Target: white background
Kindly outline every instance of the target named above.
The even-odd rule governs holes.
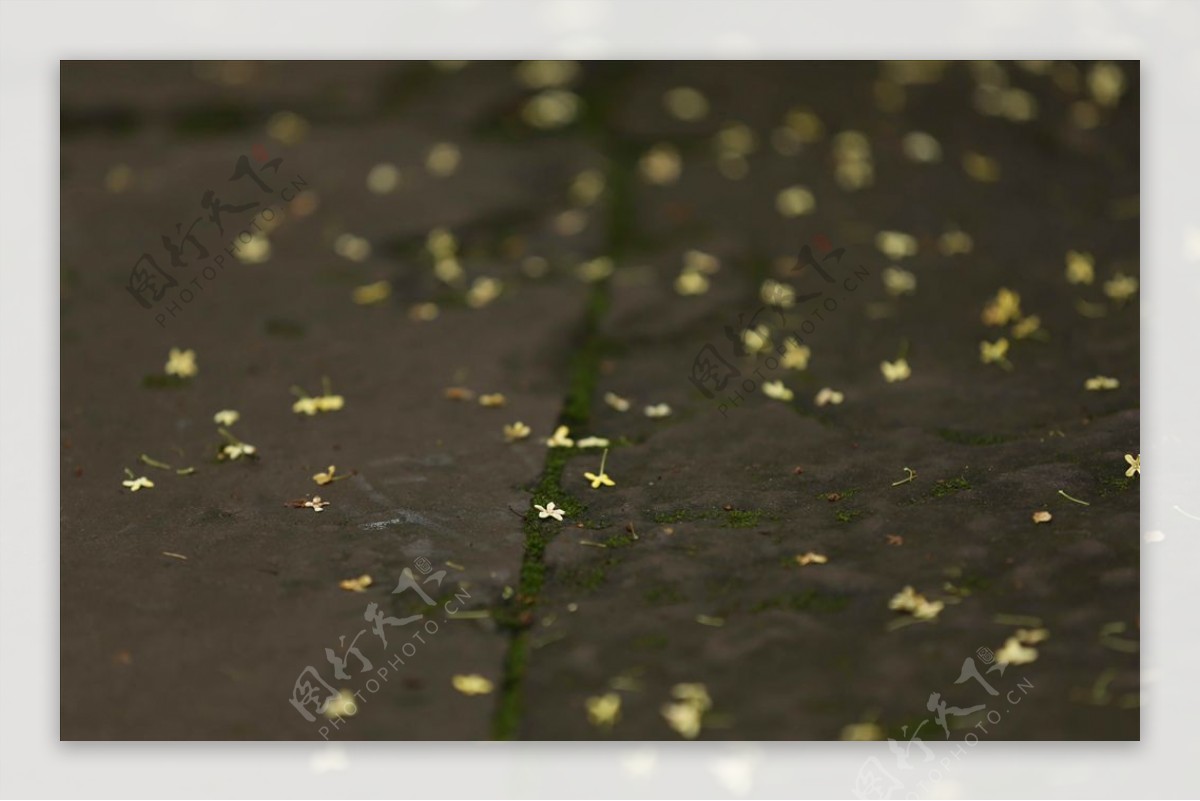
[[[1143,394],[1142,743],[981,743],[950,765],[932,792],[938,797],[1196,797],[1200,795],[1197,615],[1200,611],[1200,534],[1197,450],[1200,295],[1200,216],[1196,199],[1200,142],[1200,4],[1184,2],[890,2],[484,2],[146,2],[4,2],[0,9],[0,185],[2,409],[0,495],[0,790],[4,796],[171,797],[175,796],[306,797],[847,797],[862,761],[874,754],[889,762],[885,743],[667,744],[144,744],[58,743],[58,400],[58,59],[63,58],[373,58],[384,59],[523,58],[1129,58],[1142,60],[1143,143],[1142,382]]]

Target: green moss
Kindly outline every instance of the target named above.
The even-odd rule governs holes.
[[[1099,494],[1102,497],[1118,492],[1122,492],[1128,490],[1135,480],[1131,477],[1126,477],[1122,475],[1117,477],[1108,476],[1100,479],[1101,487]]]
[[[731,510],[726,513],[726,521],[722,523],[722,527],[735,528],[752,528],[757,527],[764,516],[764,512],[753,510]]]
[[[860,510],[850,509],[838,509],[835,514],[835,519],[841,523],[848,523],[860,517],[864,516],[865,513]]]
[[[659,606],[669,605],[686,601],[687,599],[674,585],[661,584],[647,590],[644,596],[645,600],[648,604]]]
[[[660,650],[665,648],[668,644],[668,640],[666,636],[661,634],[650,634],[637,637],[631,641],[631,647],[636,650]]]
[[[949,442],[957,444],[979,446],[987,446],[1001,444],[1012,441],[1016,437],[1000,434],[978,434],[958,431],[946,428],[941,428],[936,431],[940,437]]]
[[[608,549],[617,549],[631,546],[638,541],[637,537],[630,533],[626,532],[621,534],[611,536],[601,541]]]
[[[938,498],[942,497],[966,490],[970,490],[973,486],[963,477],[961,476],[953,479],[943,480],[936,481],[929,494],[933,497]]]
[[[794,593],[782,595],[762,600],[754,604],[749,611],[755,613],[777,609],[795,611],[829,613],[841,611],[848,605],[849,599],[841,596],[827,595],[814,590],[807,590],[800,593]]]
[[[759,525],[764,519],[774,521],[779,519],[779,515],[759,510],[720,509],[698,510],[679,509],[652,514],[654,521],[659,524],[669,524],[700,520],[721,520],[720,527],[729,528],[753,528]]]

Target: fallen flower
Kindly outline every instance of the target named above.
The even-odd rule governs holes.
[[[764,382],[762,386],[762,391],[764,395],[770,398],[786,402],[793,400],[794,396],[794,392],[786,387],[781,380]]]
[[[531,428],[527,425],[520,421],[503,426],[503,433],[506,441],[511,442],[527,438],[531,432]]]
[[[565,426],[558,426],[550,438],[546,440],[547,447],[574,447],[574,441],[568,436],[569,432],[569,427]]]
[[[327,377],[322,377],[323,392],[322,396],[310,397],[306,391],[294,385],[291,390],[299,399],[291,406],[294,413],[312,416],[319,412],[327,412],[341,410],[344,406],[344,399],[342,395],[332,395],[330,382]]]
[[[782,308],[792,308],[795,304],[795,290],[791,286],[771,279],[766,279],[760,287],[760,297],[764,303]]]
[[[806,370],[811,356],[811,349],[807,346],[798,344],[794,339],[789,338],[784,341],[785,351],[780,360],[781,364],[787,369]]]
[[[447,399],[454,400],[468,401],[474,397],[474,393],[469,389],[462,387],[449,387],[444,390],[444,395]]]
[[[593,489],[599,488],[601,485],[608,486],[615,486],[615,481],[610,478],[605,472],[605,468],[607,453],[607,448],[603,453],[599,474],[588,472],[584,472],[584,477],[590,481]]]
[[[704,294],[710,289],[710,280],[704,275],[697,272],[683,272],[675,279],[674,288],[677,293],[682,296],[695,296]]]
[[[256,457],[256,447],[242,441],[233,435],[226,428],[218,428],[218,433],[226,440],[226,444],[219,449],[218,456],[218,460],[237,460],[243,456],[250,457]]]
[[[326,471],[315,474],[312,477],[315,482],[319,485],[325,485],[337,480],[334,475],[336,469],[334,465],[329,465]]]
[[[322,500],[320,496],[313,496],[311,500],[307,500],[300,504],[300,507],[305,508],[312,508],[314,512],[321,512],[326,506],[330,505],[330,502]]]
[[[670,727],[686,739],[695,739],[701,731],[701,725],[703,710],[692,704],[684,703],[672,703],[663,705],[661,712]]]
[[[658,403],[660,404],[646,406],[644,409],[645,416],[651,418],[664,418],[670,415],[672,411],[669,405],[665,403]]]
[[[576,448],[587,448],[594,447],[607,448],[610,444],[610,440],[606,438],[594,436],[592,436],[576,441]]]
[[[331,698],[322,711],[322,714],[329,718],[335,718],[352,717],[357,713],[358,709],[354,694],[346,689],[341,689],[335,697]]]
[[[182,350],[175,348],[170,348],[168,360],[165,366],[165,372],[169,375],[173,375],[183,378],[189,378],[197,374],[196,355],[195,351],[190,349]]]
[[[1136,473],[1140,478],[1140,472],[1141,468],[1140,463],[1140,453],[1136,457],[1130,454],[1125,454],[1124,459],[1129,466],[1125,473],[1125,477],[1133,477]]]
[[[471,696],[488,694],[492,692],[493,688],[493,683],[483,676],[476,674],[472,674],[466,675],[460,674],[452,677],[452,684],[455,689],[461,693]]]
[[[1039,653],[1035,648],[1023,646],[1016,636],[1007,639],[1004,645],[995,655],[996,662],[1000,664],[1026,664],[1035,661]]]
[[[610,728],[620,719],[621,699],[617,693],[610,692],[601,696],[589,697],[585,703],[588,719],[592,725],[603,728]]]
[[[806,566],[810,564],[825,564],[828,560],[827,556],[813,552],[809,552],[795,557],[797,564],[801,566]]]
[[[887,293],[895,297],[915,292],[917,284],[916,276],[911,272],[895,266],[891,266],[885,269],[882,274],[882,279]]]
[[[1020,320],[1012,326],[1011,331],[1012,335],[1018,339],[1024,339],[1032,336],[1041,330],[1041,324],[1040,317],[1036,315],[1031,315]]]
[[[560,522],[563,520],[564,510],[558,507],[551,501],[544,506],[539,504],[533,504],[534,508],[539,510],[538,519],[552,518]]]
[[[745,351],[749,355],[753,355],[757,353],[769,350],[771,347],[771,342],[769,329],[764,325],[760,324],[753,329],[747,329],[743,330],[741,337]]]
[[[214,423],[226,427],[231,426],[240,419],[240,415],[236,410],[219,410],[213,417]]]
[[[365,306],[379,304],[388,299],[392,293],[392,288],[390,282],[386,280],[382,280],[354,288],[352,292],[352,299],[355,304]]]
[[[982,319],[985,324],[995,326],[1004,325],[1021,317],[1020,300],[1019,294],[1006,288],[1001,288],[993,299],[989,300],[985,306],[982,315]]]
[[[479,397],[478,401],[481,406],[493,408],[503,407],[507,402],[506,397],[500,393],[486,394]]]
[[[123,486],[129,488],[131,492],[135,492],[143,488],[153,488],[155,485],[150,479],[144,476],[137,477],[127,468],[124,470],[130,479],[122,482]]]
[[[238,442],[225,445],[222,449],[218,459],[223,459],[236,460],[243,456],[251,457],[255,455],[256,449],[254,446],[246,443]]]
[[[686,739],[693,739],[700,733],[703,715],[711,708],[712,702],[705,685],[698,683],[682,683],[674,686],[672,694],[677,700],[662,707],[661,711],[669,726]]]
[[[497,279],[485,276],[481,276],[475,280],[465,294],[465,302],[472,308],[478,309],[484,307],[500,296],[503,289],[503,283]]]
[[[604,400],[607,405],[619,412],[627,412],[631,405],[630,401],[612,392],[607,392],[604,396]]]
[[[1103,391],[1117,389],[1119,386],[1119,380],[1112,377],[1098,375],[1085,380],[1085,389],[1089,391]]]
[[[889,603],[889,609],[911,613],[915,619],[926,620],[934,619],[944,607],[944,602],[940,601],[931,602],[922,595],[916,592],[912,586],[905,586],[902,591],[893,596]]]
[[[366,587],[370,586],[373,582],[372,577],[366,573],[356,578],[343,580],[339,583],[339,587],[344,590],[355,592],[364,592]]]
[[[992,343],[985,341],[981,341],[979,345],[981,362],[985,364],[996,363],[1007,369],[1011,369],[1011,364],[1006,357],[1009,347],[1009,341],[1003,337]]]
[[[1105,282],[1103,286],[1104,293],[1111,299],[1119,301],[1123,301],[1127,299],[1137,292],[1139,284],[1136,278],[1125,276],[1119,272],[1110,280]]]
[[[1032,519],[1035,524],[1046,523],[1052,521],[1052,514],[1048,511],[1042,510],[1040,511],[1035,511],[1032,515]]]
[[[903,381],[910,377],[911,373],[911,369],[906,359],[900,358],[893,362],[882,361],[880,365],[881,372],[888,383],[893,383],[899,381]]]
[[[1069,283],[1092,285],[1094,278],[1094,259],[1091,253],[1072,251],[1068,251],[1066,258],[1066,276]]]
[[[818,407],[822,407],[828,404],[838,405],[842,403],[844,399],[844,393],[826,387],[819,391],[815,397],[815,403]]]
[[[315,415],[319,410],[318,405],[315,398],[309,397],[302,397],[293,403],[292,410],[298,414],[303,414],[311,416]]]

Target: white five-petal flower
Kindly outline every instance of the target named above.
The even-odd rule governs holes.
[[[551,501],[544,506],[539,504],[534,504],[534,508],[539,510],[538,519],[552,518],[560,522],[563,520],[564,510],[558,507]]]

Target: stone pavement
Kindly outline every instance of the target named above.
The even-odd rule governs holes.
[[[63,739],[842,739],[1136,739],[1138,735],[1138,478],[1124,475],[1139,442],[1138,301],[1114,275],[1138,276],[1138,80],[1136,64],[623,63],[571,65],[279,62],[267,64],[65,63],[62,72],[62,326],[61,735]],[[126,288],[143,252],[179,282],[144,309]],[[293,413],[294,386],[316,396],[326,376],[345,408],[311,416]],[[254,456],[218,462],[220,409],[240,412],[230,436],[255,446]],[[163,375],[169,348],[195,349],[198,374],[183,381]],[[980,318],[1001,287],[1021,295],[1003,328]],[[928,620],[888,607],[906,585],[927,598]],[[1067,252],[1093,254],[1093,282],[1068,281]],[[609,447],[546,448],[556,425]],[[763,281],[780,281],[806,301],[763,304]],[[701,350],[720,372],[737,371],[720,390],[695,364]],[[771,344],[748,354],[742,332],[761,323]],[[790,331],[811,350],[805,370],[782,344]],[[1001,362],[982,364],[980,341],[1010,343]],[[879,363],[905,358],[908,379],[886,382]],[[220,233],[202,198],[210,189],[224,207]],[[533,434],[509,444],[501,428],[520,419]],[[135,493],[122,486],[126,468],[155,482]],[[346,479],[319,487],[311,477],[331,465]],[[320,514],[292,505],[316,494],[330,503]],[[531,506],[552,501],[567,514],[561,524]],[[780,380],[792,399],[765,397],[763,382]],[[168,253],[195,219],[196,244]],[[1118,378],[1115,389],[1085,390],[1096,375]],[[815,404],[824,387],[843,393],[841,404]],[[338,584],[365,574],[374,580],[359,593]],[[615,486],[591,487],[602,461]],[[506,396],[501,409],[478,403],[489,392]],[[919,768],[921,743],[903,746]]]

